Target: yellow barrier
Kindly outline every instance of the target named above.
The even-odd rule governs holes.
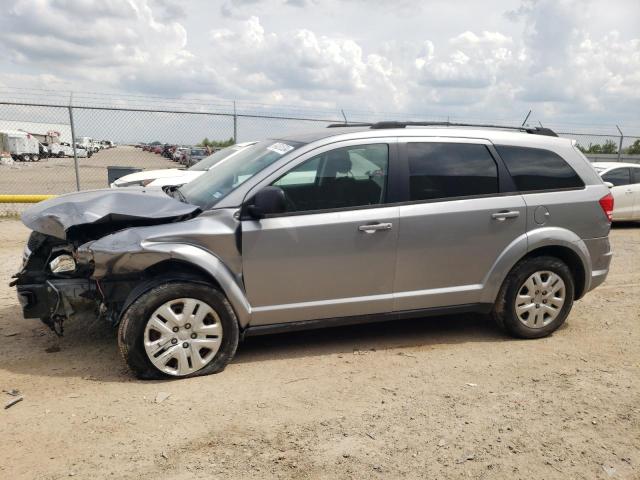
[[[41,201],[56,197],[56,195],[6,195],[0,194],[0,203],[37,203]]]

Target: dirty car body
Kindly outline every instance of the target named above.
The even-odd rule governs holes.
[[[24,213],[23,222],[34,231],[25,250],[23,267],[14,280],[25,318],[39,318],[59,332],[65,319],[101,317],[120,329],[119,340],[128,365],[142,378],[197,375],[221,371],[233,355],[238,339],[245,335],[438,314],[475,311],[492,314],[500,326],[515,336],[533,338],[551,334],[567,317],[572,303],[605,280],[611,257],[608,238],[611,205],[607,188],[569,140],[524,132],[474,128],[408,128],[398,125],[381,127],[346,127],[260,142],[179,189],[152,190],[141,188],[79,192],[41,203]],[[549,187],[532,189],[532,176],[518,177],[518,155],[539,154],[560,166],[549,174]]]

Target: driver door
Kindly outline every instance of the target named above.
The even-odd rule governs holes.
[[[389,312],[394,308],[392,297],[398,235],[399,207],[388,205],[389,158],[393,141],[376,140],[353,142],[341,147],[325,147],[304,156],[285,172],[279,173],[260,187],[272,185],[282,188],[287,198],[287,212],[258,220],[242,220],[243,273],[248,298],[252,308],[252,325],[258,325]]]

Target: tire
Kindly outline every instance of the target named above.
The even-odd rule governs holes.
[[[64,152],[60,151],[59,153],[58,151],[57,157],[59,158],[63,158],[65,156]]]
[[[221,373],[234,356],[239,340],[239,329],[236,316],[225,296],[212,285],[187,281],[167,281],[148,290],[132,302],[123,314],[118,333],[118,345],[125,362],[139,379],[149,379],[183,378]],[[161,329],[153,328],[161,319],[156,311],[173,301],[172,308],[185,308],[187,304],[179,302],[181,299],[189,301],[199,302],[203,305],[210,307],[217,317],[207,314],[210,324],[199,323],[201,327],[196,327],[197,319],[195,315],[184,319],[177,334],[165,329],[163,337],[157,338]],[[214,335],[201,335],[202,328],[215,328],[222,338],[217,344],[217,350],[205,348],[195,349],[195,343],[189,335],[198,335],[199,342],[215,342],[209,339]],[[155,346],[162,344],[163,350],[156,354],[159,358],[154,365],[147,353],[146,341]],[[165,323],[166,326],[176,325],[169,317]],[[205,362],[203,366],[196,369],[198,362]],[[193,319],[194,325],[188,323],[189,318]],[[158,367],[159,363],[163,365],[163,370]]]
[[[33,155],[32,157],[32,161],[35,162],[39,162],[40,158],[38,155]]]
[[[499,327],[514,337],[528,339],[545,337],[557,330],[565,321],[571,310],[574,298],[575,284],[571,271],[564,262],[555,257],[549,256],[541,256],[528,258],[521,261],[510,271],[501,288],[492,311],[492,317]],[[540,274],[537,278],[533,278],[536,273]],[[557,299],[563,297],[562,303]],[[562,282],[557,281],[558,277]],[[555,293],[551,292],[560,289]]]
[[[22,156],[22,161],[26,162],[30,162],[31,160],[31,159],[30,155],[26,154]]]

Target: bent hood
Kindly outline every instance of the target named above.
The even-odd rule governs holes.
[[[38,203],[24,212],[21,218],[23,223],[32,230],[59,238],[73,240],[75,236],[85,239],[97,238],[121,229],[133,226],[153,225],[190,218],[200,213],[199,207],[181,202],[168,196],[160,189],[132,188],[123,189],[107,189],[72,193]]]

